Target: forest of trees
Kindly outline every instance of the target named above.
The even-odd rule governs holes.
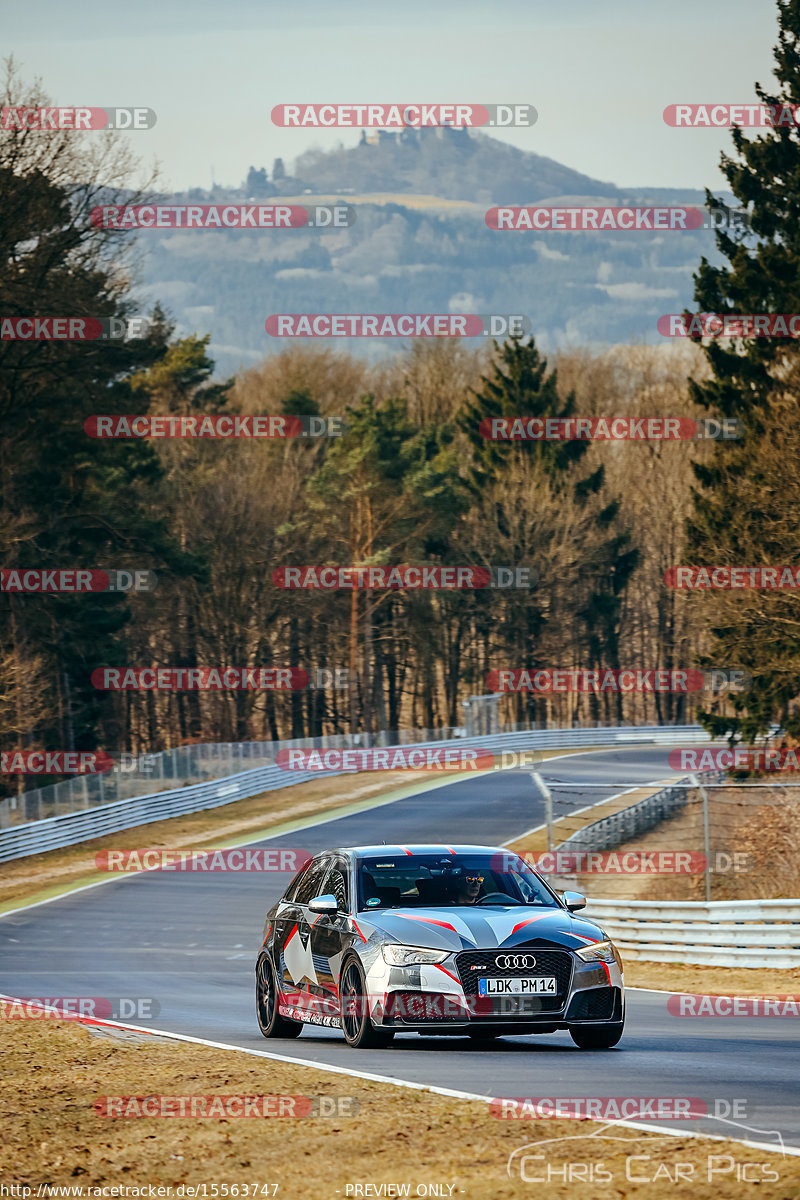
[[[231,741],[460,725],[464,699],[487,692],[487,672],[505,667],[746,668],[753,689],[741,695],[511,695],[500,703],[504,723],[677,722],[701,718],[721,733],[740,727],[750,736],[778,719],[793,733],[800,667],[794,592],[680,592],[665,586],[664,572],[674,564],[757,565],[798,562],[798,362],[795,343],[783,338],[562,351],[545,361],[530,338],[474,350],[453,339],[415,341],[378,366],[326,347],[293,345],[232,380],[216,383],[205,337],[177,338],[159,307],[145,337],[126,341],[65,342],[0,341],[0,566],[150,569],[159,577],[156,590],[132,594],[34,595],[6,592],[0,596],[0,747],[153,751],[192,740]],[[0,244],[3,315],[127,316],[137,263],[131,235],[91,225],[92,206],[135,184],[136,170],[110,132],[79,143],[67,132],[14,131],[0,139]],[[698,264],[699,311],[800,313],[800,158],[797,128],[781,127],[747,141],[738,130],[724,170],[739,203],[748,206],[752,233],[717,238],[728,265]],[[703,416],[709,413],[740,419],[744,434],[737,442],[487,442],[477,429],[486,416]],[[272,582],[276,567],[315,564],[529,566],[538,579],[530,590],[432,591],[287,591]],[[87,416],[125,413],[323,414],[347,419],[343,436],[278,440],[97,440],[83,432]],[[95,667],[300,667],[312,673],[347,671],[347,686],[296,691],[101,692],[90,681]],[[780,94],[764,102],[800,103],[796,5],[781,5]],[[4,105],[44,103],[10,71]]]

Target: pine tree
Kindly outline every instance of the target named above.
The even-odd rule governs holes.
[[[131,413],[129,379],[135,371],[149,368],[164,355],[171,330],[158,311],[145,337],[131,340],[51,341],[0,340],[0,559],[5,567],[159,568],[171,546],[161,515],[150,506],[148,490],[160,474],[157,457],[147,442],[96,441],[86,435],[83,424],[91,414]],[[91,152],[60,131],[20,130],[0,137],[0,264],[4,315],[116,318],[122,322],[134,312],[123,273],[128,235],[95,227],[89,218],[94,204],[113,202],[116,192],[105,180],[122,178],[125,166],[119,146],[110,139],[101,153]],[[35,671],[45,705],[30,706],[24,715],[29,723],[0,724],[0,737],[12,736],[19,747],[35,744],[65,748],[96,749],[104,715],[112,713],[108,697],[91,687],[91,671],[100,664],[109,639],[123,639],[131,614],[128,598],[120,593],[37,596],[11,593],[0,596],[0,661],[13,661],[16,674]],[[24,89],[10,66],[2,104],[37,107],[48,101],[36,88]],[[0,678],[0,710],[14,689],[13,676]]]
[[[543,506],[557,506],[574,511],[575,586],[570,590],[569,611],[558,611],[559,620],[572,619],[576,628],[571,641],[571,652],[585,654],[584,666],[621,666],[619,617],[623,592],[638,561],[638,551],[629,545],[629,535],[618,523],[619,502],[605,494],[603,467],[585,469],[581,463],[590,448],[587,441],[492,441],[481,434],[481,423],[492,418],[568,418],[577,412],[573,393],[561,400],[556,371],[549,372],[533,340],[514,336],[499,347],[482,389],[462,408],[457,421],[471,445],[473,456],[466,473],[474,496],[494,496],[489,526],[515,557],[509,565],[526,565],[527,530],[518,523],[517,496],[526,486],[541,493]],[[506,613],[506,654],[514,660],[502,665],[525,666],[541,665],[539,642],[552,611],[552,599],[534,592],[513,601],[513,612]],[[536,702],[528,697],[527,717],[535,718]],[[592,716],[600,717],[599,707],[593,702]],[[547,555],[548,546],[539,546],[538,555]],[[516,712],[520,720],[524,715],[520,704]],[[621,702],[615,715],[621,719]]]
[[[798,501],[780,467],[780,445],[789,422],[798,421],[797,344],[784,338],[761,337],[710,342],[703,347],[712,375],[707,381],[690,385],[694,399],[716,416],[736,418],[740,423],[738,440],[717,444],[711,458],[694,465],[699,487],[693,494],[694,510],[688,529],[687,561],[699,565],[780,565],[793,559],[774,513],[790,508],[799,518]],[[721,168],[736,198],[747,208],[749,229],[733,234],[718,229],[717,246],[728,262],[716,267],[703,258],[695,279],[695,298],[701,312],[745,314],[791,314],[800,312],[800,135],[796,123],[776,116],[787,107],[800,104],[800,0],[778,0],[779,38],[774,50],[777,87],[755,86],[761,103],[775,107],[776,124],[754,138],[735,127],[731,132],[735,156],[721,155]],[[791,700],[800,692],[800,648],[796,634],[795,598],[777,593],[712,593],[688,599],[702,604],[713,633],[713,652],[708,656],[714,666],[745,667],[754,677],[752,690],[733,699],[738,716],[730,717],[704,711],[700,717],[714,733],[742,731],[748,738],[767,729],[772,719],[786,720]],[[795,716],[786,725],[800,732],[800,721]],[[708,203],[718,209],[722,205],[707,191]]]
[[[533,341],[515,335],[498,347],[488,375],[484,377],[482,390],[466,401],[458,417],[458,423],[474,450],[469,479],[473,488],[479,490],[502,470],[502,464],[517,456],[540,459],[550,475],[557,476],[585,455],[589,443],[580,441],[495,441],[485,438],[481,432],[482,423],[495,418],[567,418],[575,414],[575,397],[570,393],[563,402],[560,398],[556,371],[547,374],[547,362],[540,354]],[[599,486],[601,477],[583,483],[583,488]]]

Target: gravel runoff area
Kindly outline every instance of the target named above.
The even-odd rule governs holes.
[[[159,1195],[166,1198],[270,1196],[314,1200],[372,1196],[468,1196],[472,1200],[541,1196],[617,1200],[620,1196],[659,1200],[711,1195],[726,1200],[750,1196],[778,1200],[800,1195],[800,1158],[735,1143],[681,1136],[680,1120],[669,1123],[675,1134],[650,1133],[586,1120],[542,1119],[532,1116],[498,1119],[498,1107],[219,1049],[124,1033],[53,1019],[6,1019],[3,1024],[2,1143],[0,1147],[0,1183],[30,1190],[30,1197],[69,1196],[90,1200],[115,1186],[119,1197]],[[105,1116],[103,1112],[179,1111],[180,1100],[164,1101],[160,1097],[195,1098],[201,1111],[235,1113],[237,1103],[213,1097],[291,1097],[259,1102],[261,1116]],[[279,1043],[279,1051],[291,1055],[291,1043]],[[19,1189],[3,1195],[26,1197]]]

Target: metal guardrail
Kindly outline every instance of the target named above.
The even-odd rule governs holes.
[[[692,902],[626,901],[593,898],[581,913],[599,923],[625,956],[631,959],[670,963],[788,969],[800,966],[800,899]]]
[[[308,743],[304,740],[209,743],[193,743],[153,753],[123,753],[116,756],[110,772],[77,775],[59,782],[0,799],[0,830],[19,824],[82,810],[173,788],[199,784],[272,763],[275,753],[282,748],[305,747]],[[375,734],[327,735],[314,741],[315,748],[339,748],[383,746],[433,742],[462,737],[467,733],[465,728],[442,727],[435,730],[382,731]],[[508,726],[503,732],[517,732],[518,726]]]
[[[556,850],[580,852],[611,850],[641,834],[647,832],[687,805],[690,789],[682,778],[679,785],[670,785],[631,805],[585,826],[558,846]],[[701,783],[723,782],[726,776],[725,771],[711,771],[696,774],[695,778]]]
[[[0,799],[0,830],[12,826],[136,797],[155,790],[201,783],[253,767],[270,762],[271,743],[238,743],[190,744],[151,754],[119,754],[112,769],[106,773],[76,775],[60,782]]]
[[[686,805],[688,794],[687,787],[670,786],[660,790],[626,808],[620,810],[586,826],[568,838],[557,847],[557,851],[579,852],[611,850],[635,837],[652,829]]]
[[[13,827],[0,833],[0,863],[44,852],[149,823],[218,807],[296,782],[303,782],[318,776],[316,772],[293,772],[294,779],[287,779],[287,773],[274,765],[264,767],[200,784],[120,801]]]
[[[800,900],[769,900],[678,902],[604,900],[596,898],[588,901],[584,914],[600,923],[627,958],[705,966],[712,963],[750,968],[764,967],[789,968],[800,966]],[[667,787],[621,810],[588,825],[560,844],[556,850],[578,852],[610,850],[653,828],[686,805],[690,790],[685,787]],[[709,772],[697,777],[702,783],[723,779],[725,772]],[[560,877],[560,886],[576,886],[574,877]]]
[[[416,729],[391,732],[329,735],[315,739],[226,743],[196,743],[148,754],[137,755],[126,753],[118,755],[112,769],[106,773],[78,775],[57,783],[0,799],[0,831],[14,826],[154,793],[207,782],[213,779],[227,777],[248,769],[271,764],[279,750],[290,748],[338,749],[425,745],[432,743],[476,744],[475,738],[495,737],[513,733],[552,733],[555,738],[561,733],[576,734],[592,728],[603,728],[612,740],[622,737],[625,742],[652,741],[652,727],[582,727],[581,731],[539,730],[511,725],[479,734],[464,727],[443,727],[433,730]],[[679,731],[676,740],[686,740],[680,731],[686,727],[660,727]]]
[[[6,862],[152,822],[213,808],[262,793],[321,777],[331,777],[341,772],[287,771],[271,764],[211,781],[122,800],[19,825],[0,831],[0,862]],[[484,749],[498,755],[503,767],[503,753],[625,744],[630,736],[634,744],[703,744],[710,741],[709,734],[698,725],[687,726],[605,727],[553,730],[532,730],[479,737],[437,740],[437,744]],[[302,747],[308,749],[330,745],[331,738],[312,740],[269,744],[271,749]]]

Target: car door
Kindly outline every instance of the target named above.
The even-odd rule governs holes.
[[[336,914],[309,914],[311,919],[311,945],[312,957],[317,975],[318,989],[310,989],[330,1002],[325,1011],[338,1012],[338,986],[339,970],[344,951],[353,939],[349,932],[350,864],[344,856],[336,855],[331,860],[321,894],[331,894],[336,897],[338,908]]]
[[[266,923],[264,933],[264,945],[270,939],[279,985],[284,981],[280,964],[282,952],[289,935],[296,923],[297,915],[295,899],[300,883],[311,868],[313,863],[309,862],[299,870],[287,888],[277,905],[272,920]]]
[[[303,1008],[307,1007],[311,984],[316,986],[317,978],[313,963],[310,937],[313,914],[309,913],[307,906],[311,898],[321,894],[330,865],[330,854],[325,854],[315,858],[297,882],[296,887],[287,894],[286,903],[276,920],[275,954],[278,979],[282,991],[288,1003],[294,1003]]]

